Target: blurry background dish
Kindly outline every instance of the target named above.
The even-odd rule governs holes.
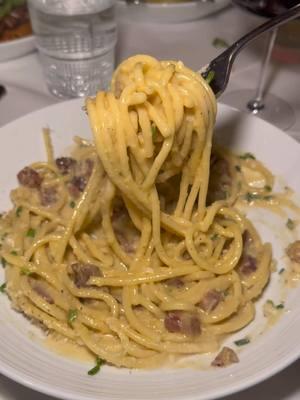
[[[175,23],[195,20],[201,18],[218,11],[224,8],[230,4],[230,0],[118,0],[120,15],[122,18],[123,16],[134,19],[146,20],[159,23]]]
[[[27,7],[26,0],[0,0],[0,62],[19,57],[26,54],[34,49],[34,40],[32,34],[31,26]]]
[[[31,52],[35,49],[35,43],[34,36],[32,35],[26,37],[9,41],[1,43],[0,44],[0,62],[6,61],[12,59],[20,57],[27,54]]]
[[[24,0],[2,0],[0,3],[0,42],[2,42],[16,39],[30,35],[32,33],[26,1]]]

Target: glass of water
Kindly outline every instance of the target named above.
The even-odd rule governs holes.
[[[94,95],[99,90],[106,89],[109,84],[114,67],[115,57],[115,48],[117,40],[117,35],[114,0],[28,0],[30,17],[47,83],[50,92],[59,97],[64,98],[81,97]]]

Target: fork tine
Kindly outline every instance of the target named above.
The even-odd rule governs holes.
[[[214,73],[213,79],[209,82],[214,94],[218,97],[223,93],[227,86],[233,63],[234,59],[232,51],[232,46],[224,51],[203,69],[200,72],[203,78],[206,79],[208,78],[210,73]]]

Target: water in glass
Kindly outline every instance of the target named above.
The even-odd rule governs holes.
[[[50,91],[60,97],[80,97],[88,95],[94,95],[98,90],[107,88],[114,68],[114,53],[117,37],[114,4],[114,0],[29,0],[29,8],[31,20],[47,82]]]

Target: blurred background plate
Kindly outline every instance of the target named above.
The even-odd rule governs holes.
[[[21,38],[7,41],[3,42],[0,43],[0,62],[7,61],[11,59],[14,59],[25,55],[31,52],[35,49],[35,39],[33,35],[32,35]]]
[[[230,4],[230,0],[206,0],[184,1],[163,1],[155,0],[157,1],[129,0],[118,0],[119,10],[120,17],[125,17],[137,19],[142,19],[159,23],[174,23],[190,21],[205,17],[224,8]]]

